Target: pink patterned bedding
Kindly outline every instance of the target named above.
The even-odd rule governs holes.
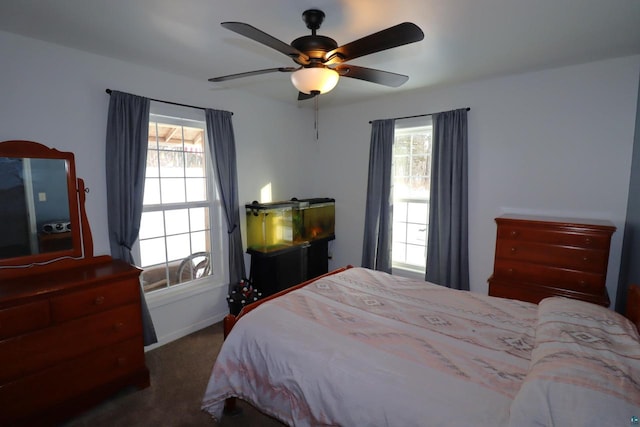
[[[356,268],[320,280],[263,305],[239,320],[224,344],[216,361],[202,407],[219,420],[225,397],[238,396],[288,424],[301,426],[334,425],[352,426],[368,425],[424,426],[428,419],[430,425],[450,425],[497,426],[507,424],[510,404],[526,374],[534,339],[536,305],[455,291],[421,281],[406,279],[364,269]]]
[[[233,396],[242,398],[261,410],[292,426],[450,426],[498,427],[509,425],[511,406],[528,374],[536,337],[538,305],[452,290],[418,280],[411,280],[361,268],[354,268],[322,279],[260,306],[239,320],[227,338],[216,361],[203,401],[203,409],[217,419],[221,417],[225,398]],[[521,418],[519,425],[547,425]]]
[[[638,425],[640,416],[640,338],[635,327],[620,315],[602,307],[560,297],[544,299],[539,305],[535,344],[528,374],[511,407],[510,427],[519,427],[524,425],[594,427]]]

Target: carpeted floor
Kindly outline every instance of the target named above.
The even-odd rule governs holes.
[[[200,410],[201,401],[209,378],[212,367],[223,340],[222,324],[220,323],[199,331],[146,353],[146,360],[151,376],[151,386],[143,390],[126,390],[87,412],[63,424],[64,427],[171,426],[187,427],[196,426],[239,427],[280,427],[285,425],[263,414],[240,400],[239,405],[243,410],[242,414],[234,417],[224,417],[219,425],[206,413]]]

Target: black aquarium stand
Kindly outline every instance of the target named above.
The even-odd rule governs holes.
[[[328,242],[336,238],[333,236],[329,237],[270,252],[262,252],[251,249],[246,250],[251,256],[250,277],[254,286],[262,291],[263,297],[268,296],[285,289],[328,272]]]

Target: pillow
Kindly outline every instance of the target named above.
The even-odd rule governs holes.
[[[511,406],[510,427],[542,426],[579,427],[630,426],[634,417],[640,417],[640,338],[634,325],[627,319],[609,309],[586,302],[560,297],[550,297],[539,303],[535,343],[528,372]]]

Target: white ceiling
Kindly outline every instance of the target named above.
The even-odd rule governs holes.
[[[210,77],[268,68],[295,65],[290,59],[280,53],[221,27],[220,21],[238,21],[248,23],[287,43],[300,36],[310,34],[300,16],[305,9],[318,8],[325,12],[326,18],[318,33],[333,38],[341,45],[402,22],[409,21],[418,25],[426,35],[424,41],[352,60],[353,64],[409,75],[409,82],[395,89],[343,77],[335,89],[322,97],[325,104],[338,104],[399,91],[585,62],[640,53],[640,0],[252,0],[1,0],[0,5],[0,30],[11,32],[163,70],[202,81],[213,89],[232,88],[295,103],[297,94],[286,73],[274,73],[218,83],[207,83]]]

